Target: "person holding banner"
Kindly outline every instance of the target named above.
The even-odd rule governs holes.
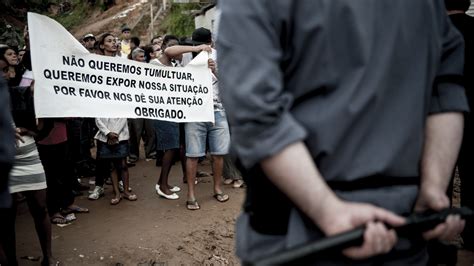
[[[119,177],[122,177],[124,186],[123,197],[128,200],[133,201],[137,200],[137,196],[129,192],[129,174],[126,159],[129,153],[129,132],[126,118],[96,118],[96,124],[99,130],[94,138],[97,140],[97,158],[102,165],[106,162],[112,162],[114,166],[112,173],[113,188],[115,195],[110,202],[113,206],[119,203],[122,197],[119,188]],[[99,48],[104,56],[116,56],[117,48],[115,38],[111,33],[105,33],[99,42]],[[101,188],[98,184],[94,190],[98,190]]]
[[[202,28],[198,28],[193,32],[192,37],[193,46],[176,46],[168,47],[164,52],[169,58],[180,60],[183,65],[186,65],[194,56],[203,51],[210,53],[208,62],[212,77],[215,123],[201,122],[185,123],[186,149],[186,154],[187,158],[186,167],[186,174],[188,186],[188,197],[186,205],[187,209],[192,210],[198,210],[200,207],[195,197],[194,189],[197,170],[197,166],[199,158],[206,155],[206,143],[209,143],[209,149],[213,162],[214,198],[219,202],[225,202],[229,200],[229,196],[223,192],[221,187],[222,179],[224,157],[228,152],[230,144],[230,135],[225,111],[219,97],[219,92],[217,76],[216,57],[216,51],[211,48],[212,42],[212,34],[208,29]]]
[[[155,189],[158,195],[164,198],[171,200],[179,199],[179,196],[175,193],[182,190],[177,186],[169,186],[168,181],[169,171],[174,163],[174,159],[179,151],[181,144],[180,124],[179,123],[160,120],[155,120],[154,125],[156,136],[157,152],[164,152],[162,160],[162,164],[160,176],[155,186]],[[163,66],[173,67],[173,65],[170,57],[163,53],[156,59],[151,61],[151,64]],[[165,49],[179,44],[178,38],[172,35],[166,35],[163,39],[161,47],[161,51]],[[183,174],[185,174],[185,158],[181,158]]]

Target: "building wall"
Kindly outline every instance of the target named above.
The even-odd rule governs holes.
[[[207,12],[203,15],[200,15],[195,17],[195,26],[196,28],[203,27],[208,29],[212,31],[214,28],[215,19],[216,13],[216,7],[214,7],[210,9],[206,11]]]

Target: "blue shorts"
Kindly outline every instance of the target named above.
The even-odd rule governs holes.
[[[101,141],[97,141],[97,159],[101,160],[102,159],[109,159],[126,158],[129,154],[129,145],[128,140],[124,140],[115,145],[109,145],[106,143]]]
[[[208,122],[200,122],[186,123],[185,126],[186,150],[186,156],[195,158],[205,156],[206,152],[206,143],[209,143],[209,151],[211,155],[224,155],[228,154],[230,143],[230,135],[226,115],[224,111],[214,111],[215,119],[215,124]]]

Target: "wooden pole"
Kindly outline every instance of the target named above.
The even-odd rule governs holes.
[[[150,42],[153,37],[154,33],[154,28],[153,23],[154,25],[153,17],[154,19],[153,10],[153,1],[150,5],[150,33],[149,32],[150,36]]]

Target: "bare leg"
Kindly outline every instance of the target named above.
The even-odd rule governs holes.
[[[8,209],[0,209],[0,224],[3,228],[0,228],[1,232],[0,237],[0,245],[3,250],[4,257],[0,261],[0,265],[11,265],[15,266],[18,265],[16,258],[16,247],[15,224],[17,207],[15,202],[13,202],[12,207]]]
[[[194,181],[196,174],[197,166],[198,162],[198,158],[194,158],[188,157],[186,161],[186,174],[188,186],[188,201],[192,201],[195,200],[194,188],[195,186]]]
[[[44,261],[43,259],[43,264],[48,264],[54,262],[55,260],[52,255],[51,240],[51,225],[47,210],[46,199],[46,189],[41,190],[24,192],[25,196],[26,196],[29,209],[33,217],[37,234],[39,239],[42,250]]]
[[[126,159],[124,158],[119,162],[120,166],[120,169],[123,183],[124,187],[124,194],[129,194],[129,190],[130,184],[129,174],[128,167],[126,163]]]
[[[214,184],[214,193],[217,194],[221,194],[222,192],[221,186],[222,180],[223,167],[224,157],[219,155],[212,155],[213,162],[212,163],[214,176],[213,174]]]
[[[120,197],[120,192],[118,182],[118,170],[116,168],[118,167],[115,167],[111,174],[113,188],[115,195],[115,199],[119,199]],[[128,181],[128,178],[127,179]]]
[[[114,160],[115,168],[117,169],[117,173],[118,175],[119,173],[122,178],[124,188],[122,193],[125,198],[132,201],[137,200],[137,198],[135,194],[131,193],[129,188],[130,188],[129,184],[130,182],[129,173],[127,165],[126,160],[125,158],[121,159],[117,159],[115,162]]]
[[[3,250],[3,245],[0,241],[0,265],[7,265],[7,259],[5,254]]]
[[[183,176],[183,184],[185,179],[186,181],[186,162],[185,149],[184,145],[180,145],[180,151],[179,149],[180,154],[180,158],[182,170]]]
[[[157,184],[160,185],[160,190],[166,194],[170,195],[174,193],[170,191],[170,187],[168,183],[169,172],[173,164],[173,161],[176,154],[177,149],[171,149],[165,151],[163,158],[160,177]]]

